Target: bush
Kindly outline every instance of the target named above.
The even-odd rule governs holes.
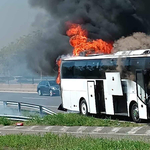
[[[11,125],[11,121],[5,117],[0,117],[0,124],[5,125],[3,126]]]

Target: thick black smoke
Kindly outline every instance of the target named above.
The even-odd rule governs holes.
[[[81,24],[84,28],[88,30],[89,35],[88,36],[89,38],[94,39],[100,38],[106,41],[114,41],[124,36],[128,36],[135,32],[143,32],[149,35],[150,16],[149,18],[150,12],[149,7],[150,1],[148,0],[88,0],[29,0],[29,4],[33,7],[38,7],[44,9],[46,13],[42,15],[37,16],[33,25],[42,31],[42,35],[38,41],[37,44],[33,44],[32,51],[31,49],[32,55],[30,52],[30,63],[32,63],[32,68],[37,71],[41,70],[45,74],[51,75],[54,71],[55,65],[55,61],[57,57],[63,54],[71,53],[72,49],[69,43],[69,39],[65,34],[67,27],[65,26],[65,22],[68,21]]]

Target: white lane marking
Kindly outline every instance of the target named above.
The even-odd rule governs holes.
[[[147,135],[143,133],[144,134],[140,133],[142,134],[133,134],[121,133],[117,133],[115,134],[114,135],[114,136],[118,135],[127,136],[138,136],[136,135],[141,136],[150,136],[148,135]],[[88,132],[84,132],[81,134],[85,135],[89,134],[87,135],[108,135],[108,133],[100,133],[96,132],[98,133]],[[78,132],[74,132],[73,131],[69,132],[66,133],[69,133],[75,134]],[[58,131],[50,131],[54,133],[58,133]]]
[[[101,131],[104,127],[97,127],[92,131],[93,133]]]
[[[0,130],[11,130],[12,128],[11,127],[13,126],[2,126],[4,127],[0,127]]]
[[[82,133],[87,127],[82,126],[78,128],[76,132],[78,133]]]
[[[107,133],[109,134],[118,132],[122,127],[117,127],[113,128],[110,132]]]
[[[132,134],[130,135],[126,133],[118,133],[114,135],[130,136],[138,136],[136,135],[141,136],[150,136],[146,134],[145,133],[141,134]],[[86,134],[91,135],[108,135],[108,133],[100,133],[96,132],[98,133],[90,132],[84,132],[81,134],[88,135]],[[21,129],[23,130],[19,130],[20,132],[24,131],[29,132],[44,132],[45,134],[46,130],[42,130],[38,129],[37,131],[37,129],[33,130],[30,130],[30,131],[26,129]],[[18,130],[14,128],[12,129],[3,129],[3,131],[14,131]],[[75,134],[78,132],[68,131],[70,132],[66,132],[69,133]],[[50,131],[53,133],[57,133],[60,131]]]
[[[52,126],[48,126],[43,129],[47,130],[50,130],[54,127]]]
[[[146,135],[150,135],[150,130],[147,130],[145,133]]]
[[[28,97],[23,97],[21,98],[28,99],[48,99],[46,98],[40,98]]]
[[[28,130],[26,131],[30,131],[39,126],[33,126],[26,129]]]
[[[60,131],[65,132],[71,127],[63,126],[60,130]]]
[[[0,129],[6,129],[11,127],[9,126],[5,126],[1,128]]]
[[[20,129],[20,133],[22,131],[28,131],[26,132],[30,131],[29,132],[35,131],[33,132],[47,132],[44,130],[39,129],[31,130],[34,128],[39,126],[32,126],[32,127],[25,129],[24,127],[21,131]],[[3,131],[7,130],[5,131],[12,131],[10,130],[15,131],[18,129],[14,127],[15,128],[10,128],[14,126],[5,126],[1,128],[0,129],[1,130],[5,130]],[[146,133],[136,134],[131,134],[135,136],[137,135],[142,136],[149,136],[150,132],[150,130],[146,130],[148,131]],[[93,135],[95,134],[102,135],[107,135],[108,133],[93,132],[89,132],[87,133]],[[81,127],[77,130],[81,129],[79,130],[81,131],[77,133],[80,133],[81,132],[87,128],[88,127],[85,127],[81,128]],[[118,134],[114,134],[117,135],[130,135],[126,133],[116,133]],[[70,131],[66,133],[73,133],[74,134],[78,132],[76,131],[77,132]],[[52,127],[54,126],[49,126],[47,127],[44,128],[47,129]],[[54,133],[56,132],[57,133],[60,131],[50,131]],[[84,133],[81,134],[88,134],[86,133],[82,132]],[[103,126],[102,128],[104,128]],[[95,130],[96,132],[96,129]],[[116,132],[116,129],[115,130]],[[82,131],[81,130],[82,129]]]
[[[22,126],[16,126],[15,129],[18,129],[24,127]]]
[[[126,133],[130,134],[134,134],[135,133],[143,127],[135,127],[133,128],[129,131]]]

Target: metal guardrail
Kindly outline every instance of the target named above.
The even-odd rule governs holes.
[[[21,116],[13,115],[0,115],[0,117],[5,117],[11,120],[18,121],[27,121],[33,119],[30,117]]]
[[[31,119],[31,117],[23,116],[23,113],[21,112],[25,111],[29,112],[30,116],[33,112],[39,113],[41,117],[47,114],[52,115],[57,114],[53,111],[52,111],[49,109],[43,106],[27,103],[20,102],[10,101],[0,101],[0,107],[1,105],[5,113],[1,114],[0,114],[0,117],[1,116],[7,117],[8,118],[12,120],[20,120],[25,121]],[[7,111],[14,112],[15,109],[15,113],[7,114]],[[3,112],[3,111],[1,112],[0,110],[0,113],[1,113]],[[1,107],[0,108],[1,110]]]

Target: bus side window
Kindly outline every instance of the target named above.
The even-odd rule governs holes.
[[[73,78],[74,74],[74,62],[68,61],[64,62],[62,64],[62,78],[65,78],[63,79],[68,78]]]
[[[148,58],[146,58],[145,67],[145,69],[150,69],[150,59]]]
[[[74,72],[74,78],[85,78],[86,76],[86,61],[82,60],[84,61],[75,61]]]
[[[101,75],[100,76],[102,79],[107,77],[105,77],[105,72],[114,71],[116,71],[117,65],[117,59],[116,58],[112,59],[108,58],[109,59],[101,59],[100,68]]]
[[[110,63],[110,59],[102,59],[101,62],[101,68],[105,71],[109,71]]]
[[[89,60],[88,62],[87,60],[86,71],[87,75],[86,78],[93,79],[99,78],[100,76],[100,70],[99,72],[100,68],[100,60]]]
[[[144,69],[145,68],[145,64],[146,60],[145,58],[139,58],[141,59],[137,58],[130,58],[130,63],[131,71],[135,73],[135,68],[138,69]]]
[[[129,73],[130,69],[130,63],[129,65],[130,59],[128,58],[120,58],[116,61],[118,61],[117,64],[117,72],[118,70],[121,74],[121,78],[128,78]]]
[[[114,57],[114,59],[109,59],[109,70],[114,71],[116,70],[117,65],[117,61]]]
[[[110,64],[109,60],[110,61],[109,59],[102,59],[101,62],[101,68],[104,72],[109,71],[110,71],[109,68]]]

